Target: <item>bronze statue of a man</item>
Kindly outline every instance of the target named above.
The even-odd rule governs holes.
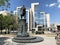
[[[24,5],[23,5],[20,10],[21,15],[20,13],[21,17],[22,20],[23,15],[25,19],[26,17],[26,9]]]

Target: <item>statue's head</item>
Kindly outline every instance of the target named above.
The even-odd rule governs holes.
[[[20,13],[21,17],[21,18],[26,15],[26,9],[24,5],[23,5],[20,10],[21,14]]]
[[[25,10],[25,6],[24,5],[20,8],[23,9],[24,8]]]

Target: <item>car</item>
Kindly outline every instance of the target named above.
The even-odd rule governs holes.
[[[44,31],[36,31],[36,34],[44,34]]]

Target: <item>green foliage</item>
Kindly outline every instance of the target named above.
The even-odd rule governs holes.
[[[0,0],[0,6],[2,9],[3,11],[5,6],[7,8],[4,10],[8,10],[9,7],[10,9],[10,4],[9,0]]]
[[[5,5],[6,2],[7,4],[9,0],[0,0],[0,4],[1,6]]]
[[[0,30],[5,29],[17,29],[18,28],[18,24],[17,26],[15,19],[13,18],[15,17],[10,15],[4,16],[1,14],[0,15]]]
[[[0,14],[0,30],[4,29],[3,28],[3,20],[2,22],[3,18],[2,14]]]
[[[9,28],[9,25],[13,24],[12,23],[12,17],[9,15],[5,16],[4,17],[4,21],[3,19],[4,23],[4,28]]]

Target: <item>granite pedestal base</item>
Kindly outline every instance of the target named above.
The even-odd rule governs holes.
[[[12,39],[14,42],[21,43],[31,43],[42,42],[44,39],[41,37],[39,37],[30,36],[26,37],[15,37]]]

